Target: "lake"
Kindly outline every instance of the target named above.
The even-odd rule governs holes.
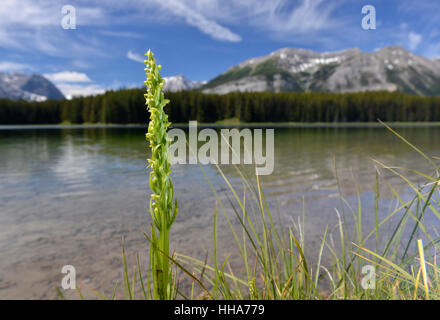
[[[55,287],[60,286],[62,265],[74,265],[81,287],[103,290],[110,296],[116,281],[121,282],[121,242],[123,236],[131,267],[134,267],[135,253],[140,252],[144,266],[147,242],[142,233],[149,231],[151,221],[147,206],[149,200],[148,174],[146,163],[149,153],[145,139],[145,129],[137,127],[80,127],[31,128],[27,127],[0,128],[0,298],[36,298],[51,299],[56,297]],[[273,174],[261,177],[261,183],[273,215],[282,225],[295,224],[304,213],[309,244],[312,249],[320,243],[320,236],[327,224],[332,229],[337,221],[335,208],[339,208],[338,186],[335,176],[335,162],[343,193],[348,202],[356,208],[358,187],[365,217],[364,229],[370,231],[373,223],[375,167],[380,167],[371,160],[376,159],[388,165],[411,168],[430,174],[432,170],[428,162],[383,127],[342,126],[318,127],[275,127],[275,168]],[[231,196],[216,167],[212,165],[203,166],[206,176],[198,165],[174,165],[172,176],[179,205],[179,213],[172,230],[172,249],[204,259],[206,250],[212,253],[212,225],[216,198],[210,188],[209,180],[231,213],[227,196]],[[440,126],[402,126],[397,131],[430,156],[440,156]],[[382,203],[380,214],[384,215],[392,204],[392,197],[384,181],[394,186],[404,197],[409,194],[407,185],[399,178],[382,169],[380,173]],[[223,254],[237,255],[226,223],[223,218],[219,223],[219,238]],[[223,165],[222,169],[235,186],[240,190],[242,182],[234,167]],[[251,175],[252,169],[250,165],[241,167],[244,173]],[[70,293],[66,296],[74,297],[76,293]]]

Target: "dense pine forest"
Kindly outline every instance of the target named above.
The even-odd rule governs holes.
[[[379,118],[384,121],[440,121],[440,97],[420,97],[397,92],[373,92],[337,94],[331,93],[295,93],[291,92],[275,93],[268,92],[256,93],[232,93],[224,95],[204,94],[198,91],[180,91],[182,92],[167,93],[166,97],[171,100],[166,110],[172,123],[182,123],[192,120],[208,123],[231,118],[236,118],[244,122],[371,122]],[[107,123],[128,124],[145,123],[148,116],[142,89],[124,89],[95,96],[75,98],[71,100],[50,100],[43,102],[29,102],[0,99],[0,124],[45,124],[72,123]]]

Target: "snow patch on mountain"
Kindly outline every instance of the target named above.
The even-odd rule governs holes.
[[[55,85],[43,76],[36,74],[27,74],[20,72],[14,72],[8,73],[4,72],[0,72],[0,98],[5,98],[15,100],[38,101],[44,101],[48,99],[61,99],[65,97],[63,95]]]
[[[164,91],[168,91],[173,92],[187,90],[192,90],[200,88],[202,85],[206,83],[207,82],[192,81],[188,79],[184,76],[180,74],[181,75],[172,76],[168,77],[164,77],[165,83]]]

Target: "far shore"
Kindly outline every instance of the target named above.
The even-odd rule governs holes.
[[[270,122],[250,123],[231,121],[220,121],[215,123],[199,123],[197,124],[199,128],[229,128],[233,127],[260,128],[380,128],[385,126],[377,122],[334,122],[330,123],[320,122]],[[89,123],[79,124],[62,123],[58,124],[27,124],[5,125],[0,125],[0,130],[15,130],[38,129],[88,129],[111,128],[146,128],[146,124],[135,124]],[[390,127],[399,128],[424,127],[436,127],[440,126],[440,122],[386,122]],[[183,128],[188,127],[188,123],[173,123],[170,127]]]

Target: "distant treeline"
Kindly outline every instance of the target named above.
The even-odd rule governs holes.
[[[171,123],[183,123],[193,119],[202,122],[212,122],[232,118],[246,122],[368,122],[375,121],[379,118],[384,121],[440,121],[440,97],[423,97],[394,92],[373,92],[337,94],[329,93],[295,93],[291,92],[275,93],[268,92],[258,93],[232,93],[223,95],[205,94],[198,91],[184,91],[165,94],[172,102],[166,107]],[[43,102],[29,102],[0,99],[0,124],[55,124],[63,122],[78,123],[145,123],[148,117],[142,89],[125,89],[117,91],[110,91],[99,96],[75,98],[71,100],[50,100]]]

